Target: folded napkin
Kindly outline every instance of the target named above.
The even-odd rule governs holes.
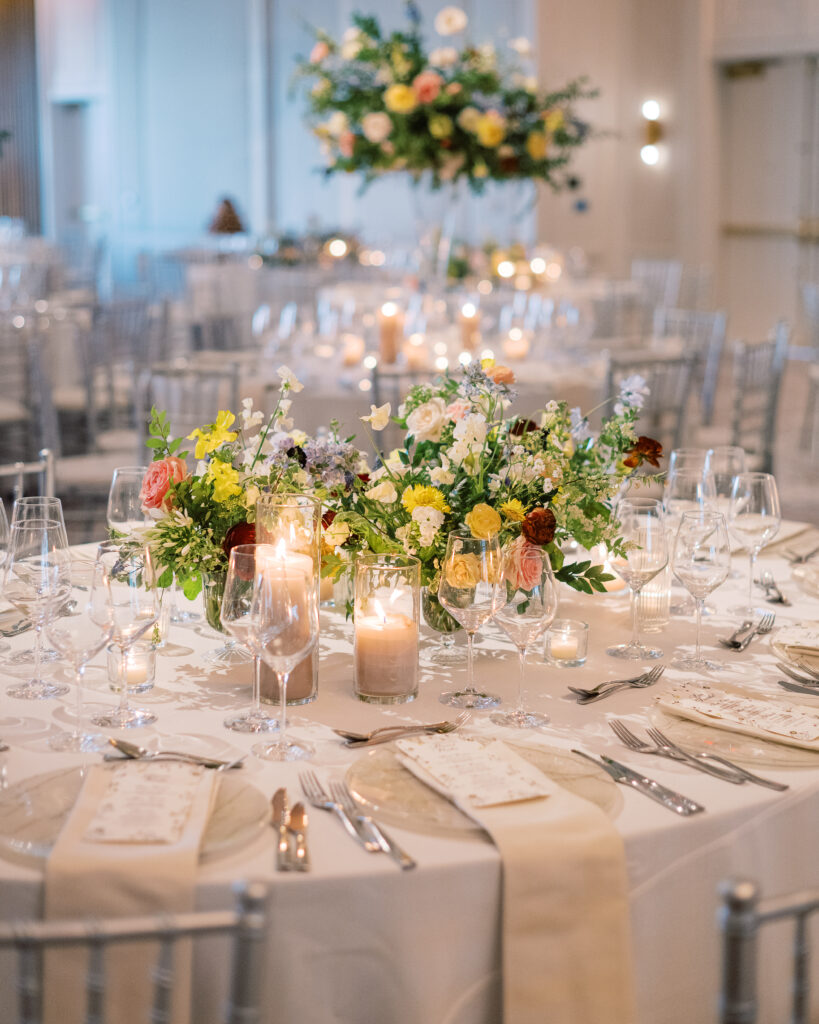
[[[195,904],[195,886],[199,849],[216,791],[216,775],[197,766],[171,762],[159,763],[128,761],[116,766],[92,765],[76,803],[48,859],[45,874],[45,916],[46,920],[106,918],[192,911]],[[142,942],[114,947],[106,954],[106,1020],[127,1024],[146,1021],[153,994],[151,971],[156,955],[156,944]],[[44,1024],[84,1019],[87,951],[67,948],[48,952],[45,963]],[[176,981],[171,1024],[185,1024],[189,1017],[190,943],[178,944],[175,957]]]
[[[487,831],[500,852],[503,865],[503,902],[502,921],[504,1024],[633,1024],[634,1014],[627,878],[622,840],[605,814],[598,807],[567,792],[500,742],[460,735],[419,737],[397,741],[401,760],[417,777],[448,797]]]
[[[807,532],[811,531],[811,536],[815,533],[810,523],[798,521],[782,520],[776,534],[766,546],[762,549],[766,555],[775,555],[784,556],[785,550],[792,548],[796,551],[809,550],[811,546]],[[739,546],[732,546],[732,552],[745,550]],[[816,543],[819,544],[819,536],[816,536]]]
[[[657,706],[675,715],[717,728],[764,739],[769,741],[819,752],[819,713],[808,707],[783,700],[755,697],[731,687],[714,688],[701,683],[682,683],[657,697]]]
[[[798,623],[780,628],[771,638],[771,646],[775,653],[785,661],[789,662],[798,668],[801,661],[810,668],[819,671],[819,623]]]

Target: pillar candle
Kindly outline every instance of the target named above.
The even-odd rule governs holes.
[[[382,305],[378,315],[379,331],[379,351],[382,364],[392,364],[396,362],[399,350],[399,343],[403,330],[403,315],[394,302],[387,302]]]
[[[418,678],[418,632],[416,623],[409,617],[401,613],[385,612],[376,600],[376,614],[357,617],[355,624],[355,669],[356,693],[364,697],[391,698],[413,695],[417,692]]]
[[[465,302],[458,315],[461,337],[461,347],[468,352],[474,351],[480,343],[480,325],[481,317],[480,312],[474,304]]]

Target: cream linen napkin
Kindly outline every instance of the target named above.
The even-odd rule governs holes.
[[[217,789],[213,772],[177,763],[126,762],[114,767],[92,766],[75,805],[49,857],[45,873],[45,918],[50,921],[73,918],[108,918],[169,912],[187,912],[194,909],[199,847]],[[91,824],[104,824],[107,816],[96,814],[109,792],[108,786],[114,772],[141,772],[159,769],[168,786],[188,787],[195,781],[194,797],[178,810],[180,834],[174,842],[92,842],[86,837]],[[144,1024],[153,995],[151,968],[155,962],[156,944],[143,942],[118,946],[106,953],[106,1019],[120,1024]],[[47,953],[45,975],[44,1024],[62,1024],[67,1020],[84,1020],[87,951],[64,949]],[[176,948],[174,962],[176,977],[172,1023],[184,1024],[189,1018],[190,943],[183,943]],[[168,828],[166,821],[145,822],[145,835]],[[109,819],[111,836],[119,825]]]
[[[547,796],[494,806],[476,806],[476,800],[450,791],[449,796],[488,832],[501,854],[503,870],[502,949],[505,1024],[634,1024],[634,1009],[627,877],[622,839],[602,810],[558,786],[509,749],[503,748],[511,763],[524,765],[525,772],[537,772]],[[400,760],[422,780],[443,792],[440,781],[413,757],[413,746],[451,741],[452,737],[442,736],[397,742],[405,755]]]

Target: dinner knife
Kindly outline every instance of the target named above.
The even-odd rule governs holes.
[[[359,815],[359,819],[366,824],[377,841],[382,851],[390,856],[399,866],[403,870],[410,870],[416,867],[416,861],[399,846],[392,837],[387,834],[374,819],[366,815]]]
[[[292,869],[292,861],[290,839],[290,833],[288,827],[290,818],[286,788],[280,787],[274,794],[271,802],[272,806],[272,814],[271,823],[278,832],[278,840],[276,854],[276,867],[278,871],[288,871]]]
[[[686,816],[705,811],[705,807],[612,759],[605,755],[600,755],[600,761],[582,751],[573,748],[572,752],[581,756],[602,768],[617,782],[631,787],[659,803],[675,813]]]
[[[297,802],[293,807],[290,813],[288,829],[295,839],[295,848],[291,866],[293,870],[305,872],[310,870],[310,861],[306,838],[308,823],[308,817],[305,805],[301,802]]]

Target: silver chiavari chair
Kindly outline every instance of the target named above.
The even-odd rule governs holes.
[[[634,259],[631,265],[631,279],[641,285],[645,297],[651,306],[675,308],[679,303],[679,296],[682,277],[682,262],[674,260],[644,259]]]
[[[149,1021],[153,1024],[170,1021],[169,1011],[175,982],[173,949],[179,939],[222,935],[232,937],[232,963],[230,988],[221,1020],[226,1024],[260,1024],[265,937],[267,928],[266,888],[261,882],[238,886],[234,910],[97,920],[78,920],[47,922],[21,921],[0,925],[0,948],[13,949],[17,954],[17,1020],[22,1024],[39,1024],[42,1019],[42,955],[44,950],[62,947],[86,947],[88,951],[86,982],[86,1012],[83,1021],[105,1024],[105,954],[109,948],[127,942],[159,941],[159,950],[153,975],[154,989]],[[67,1020],[64,1024],[82,1024]]]
[[[636,375],[644,380],[649,390],[637,423],[637,429],[640,434],[646,434],[661,442],[667,452],[680,446],[683,440],[687,408],[695,362],[691,355],[678,355],[670,356],[628,352],[610,356],[605,394],[614,398],[618,395],[621,383],[627,378]]]
[[[654,319],[654,337],[659,338],[678,337],[685,347],[686,354],[695,354],[695,385],[699,393],[703,422],[707,425],[712,423],[718,378],[726,334],[727,318],[724,312],[700,312],[689,309],[669,309],[662,307],[655,310]]]
[[[39,496],[48,497],[54,496],[54,455],[49,449],[42,449],[37,460],[0,465],[0,491],[5,491],[8,484],[13,501],[26,494],[26,478],[33,477],[36,481],[36,492]]]

